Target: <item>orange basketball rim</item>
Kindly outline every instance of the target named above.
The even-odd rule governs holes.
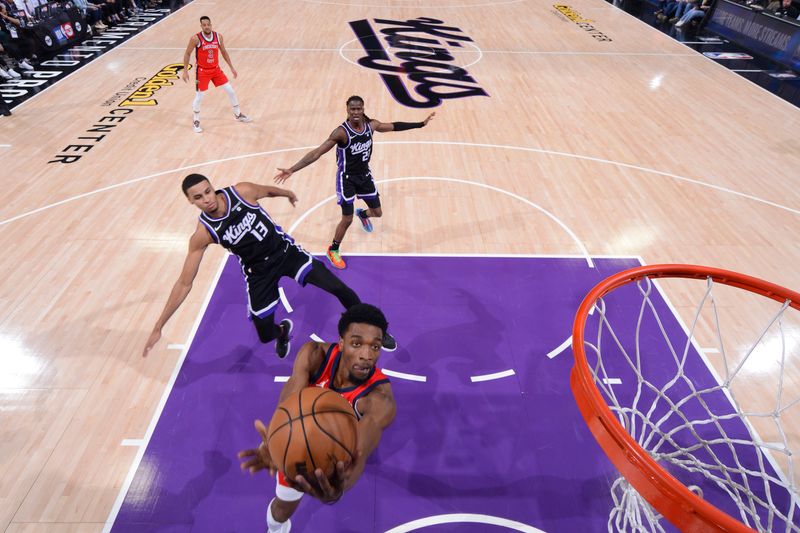
[[[666,471],[632,438],[615,417],[594,382],[584,348],[584,333],[587,317],[598,299],[617,288],[644,278],[670,278],[711,279],[715,282],[743,289],[783,303],[788,301],[791,308],[800,310],[800,294],[764,280],[731,271],[702,266],[678,264],[659,264],[629,269],[608,277],[593,288],[581,303],[574,320],[572,345],[575,360],[570,379],[573,395],[587,425],[605,453],[628,482],[663,516],[683,532],[754,532],[749,527],[699,497]]]

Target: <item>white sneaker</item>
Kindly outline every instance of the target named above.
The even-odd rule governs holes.
[[[12,79],[12,76],[4,69],[0,68],[0,77],[7,80]]]
[[[251,122],[253,120],[248,117],[242,113],[241,113],[237,116],[235,116],[235,119],[240,122],[247,123]]]
[[[198,121],[194,121],[193,124],[193,131],[196,133],[200,133],[204,130],[200,127],[200,122]]]
[[[23,60],[19,62],[19,67],[25,70],[34,70],[34,67],[25,59],[23,59]]]
[[[16,78],[20,78],[22,77],[21,74],[20,74],[11,68],[10,67],[7,71],[7,72],[11,77]]]

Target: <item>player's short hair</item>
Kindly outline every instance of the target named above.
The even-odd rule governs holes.
[[[388,328],[388,323],[382,311],[378,308],[372,305],[364,303],[360,303],[352,306],[342,314],[338,324],[338,330],[340,337],[343,337],[350,324],[357,323],[361,323],[375,326],[381,329],[382,335],[385,335]]]
[[[347,100],[346,105],[349,106],[351,102],[355,101],[356,102],[360,102],[363,106],[364,102],[364,101],[362,97],[355,95],[351,95]]]
[[[207,21],[211,22],[210,17],[204,15],[200,17],[200,22],[202,23],[203,20],[209,20]]]
[[[188,197],[188,189],[204,181],[210,181],[205,175],[193,173],[185,177],[182,182],[182,190],[184,194]]]

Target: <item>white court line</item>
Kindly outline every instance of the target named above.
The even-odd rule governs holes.
[[[500,253],[496,254],[490,253],[486,254],[468,253],[442,253],[434,252],[428,253],[406,252],[348,252],[346,256],[365,256],[394,257],[442,257],[453,258],[462,257],[467,258],[471,257],[508,258],[532,258],[543,259],[547,258],[566,259],[579,259],[584,260],[585,256],[581,254],[520,254]],[[592,254],[592,259],[636,259],[641,260],[641,256],[635,255],[604,255]],[[324,250],[317,253],[312,253],[312,255],[325,255],[326,251]],[[594,312],[594,308],[590,311],[590,315]]]
[[[557,347],[546,354],[548,358],[552,359],[561,353],[569,347],[572,343],[572,336],[570,335],[564,342]],[[594,305],[589,311],[589,315],[593,314],[596,308]],[[640,263],[644,263],[639,259]],[[596,258],[599,256],[593,256]],[[637,259],[639,258],[633,257]]]
[[[510,50],[481,50],[485,54],[500,54],[523,55],[535,55],[550,56],[555,55],[578,56],[645,56],[668,57],[695,57],[696,53],[672,53],[650,52],[593,52],[571,51],[528,51],[522,50],[518,51]]]
[[[573,56],[645,56],[668,57],[695,57],[697,53],[670,53],[648,52],[600,52],[566,51],[488,50],[482,49],[471,43],[466,43],[474,47],[479,53],[479,58],[463,67],[465,68],[479,62],[484,54],[502,54],[548,56],[558,55]],[[360,66],[343,55],[341,51],[364,51],[361,47],[345,48],[347,44],[357,41],[357,39],[353,39],[336,48],[287,48],[265,47],[227,47],[227,50],[234,51],[292,52],[338,52],[343,59],[352,64]],[[182,47],[169,47],[127,46],[123,44],[115,48],[126,50],[171,50],[178,51],[186,49]]]
[[[125,439],[121,441],[121,446],[140,446],[144,443],[144,439]]]
[[[569,336],[564,342],[546,354],[548,358],[552,359],[564,351],[567,347],[571,345],[572,341],[572,336]]]
[[[595,268],[588,250],[571,229],[557,217],[537,204],[515,193],[510,192],[495,186],[482,183],[454,178],[433,176],[413,176],[409,177],[392,178],[380,180],[374,180],[376,184],[390,183],[408,181],[438,181],[451,182],[486,188],[506,195],[521,201],[533,207],[541,212],[561,227],[573,240],[581,251],[590,268]],[[322,206],[335,199],[335,194],[322,200],[310,208],[299,217],[288,230],[288,234],[292,234],[297,226],[308,216]]]
[[[276,150],[243,155],[213,160],[203,163],[194,164],[163,171],[103,187],[61,200],[56,202],[15,216],[4,220],[0,221],[0,226],[4,225],[48,209],[110,190],[140,182],[145,181],[164,175],[180,171],[197,168],[209,164],[215,164],[223,162],[240,160],[249,157],[301,150],[305,150],[314,148],[312,145],[307,147]]]
[[[605,378],[601,381],[606,384],[611,385],[618,385],[622,384],[622,380],[619,378]]]
[[[643,25],[647,29],[644,31],[649,31],[653,32],[663,39],[667,39],[672,42],[680,43],[680,42],[664,33],[657,28],[648,24],[625,10],[619,9],[621,13],[628,16],[639,24]],[[797,109],[795,105],[782,98],[757,84],[751,83],[754,86],[782,102],[783,104],[791,107],[794,112]],[[732,71],[721,63],[706,56],[700,51],[693,51],[697,56],[709,61],[718,67],[730,72]],[[789,210],[798,214],[800,214],[794,210]],[[742,79],[741,75],[738,79]]]
[[[385,368],[381,368],[382,372],[388,376],[411,381],[422,382],[426,382],[427,380],[426,376],[417,375],[393,371]]]
[[[102,530],[103,533],[109,533],[119,512],[157,424],[188,352],[186,348],[179,357],[177,361],[159,402],[153,414],[142,443],[123,483]],[[186,345],[190,346],[211,299],[226,264],[227,256],[221,262],[194,323]],[[151,354],[151,358],[156,357]]]
[[[310,336],[310,338],[315,342],[322,343],[326,342],[313,332]]]
[[[278,383],[279,382],[286,382],[289,380],[290,376],[275,376],[274,378],[274,382]]]
[[[291,52],[336,52],[338,48],[284,48],[252,47],[226,47],[227,50],[232,51],[246,51]],[[129,50],[184,50],[184,47],[160,47],[140,46],[136,47],[132,46],[125,46],[124,44],[116,48],[118,49]]]
[[[9,144],[0,144],[0,148],[9,148],[13,145]]]
[[[474,383],[499,379],[515,375],[515,371],[513,369],[509,369],[504,371],[495,373],[475,376],[470,376],[470,381]]]
[[[480,148],[495,148],[551,155],[595,162],[612,165],[667,177],[738,196],[800,215],[800,210],[795,209],[747,194],[723,187],[661,171],[640,166],[593,157],[529,147],[448,141],[386,141],[373,143],[377,145],[412,144],[439,145],[450,145]],[[60,205],[100,193],[176,172],[229,161],[236,161],[252,157],[257,157],[301,150],[308,150],[316,148],[316,146],[299,147],[273,150],[223,158],[185,166],[159,172],[141,177],[128,180],[64,199],[0,221],[1,226]],[[728,69],[720,64],[720,68]],[[786,104],[794,106],[781,99]]]
[[[169,344],[167,347],[168,350],[183,350],[185,346],[184,344]]]
[[[704,353],[721,353],[719,349],[715,348],[701,348],[701,351]]]
[[[487,524],[525,533],[547,533],[544,531],[523,523],[499,517],[489,515],[477,514],[458,513],[456,514],[438,515],[422,518],[394,527],[384,533],[407,533],[435,525],[455,523],[468,523]],[[494,526],[490,531],[495,531]],[[497,532],[502,533],[502,529]]]
[[[288,313],[292,313],[293,309],[285,295],[284,291],[282,287],[279,287],[278,292],[279,290],[279,296],[282,303],[284,307]]]
[[[404,144],[419,143],[431,145],[453,145],[475,147],[487,147],[538,153],[545,153],[549,155],[567,157],[617,166],[668,177],[680,181],[691,183],[719,191],[728,193],[772,206],[800,215],[800,210],[791,208],[744,193],[739,192],[732,189],[669,173],[635,165],[599,158],[548,150],[507,145],[501,145],[477,143],[469,143],[442,141],[388,141],[380,144]]]

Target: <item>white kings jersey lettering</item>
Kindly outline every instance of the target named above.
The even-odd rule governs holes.
[[[244,235],[245,235],[253,229],[253,225],[257,218],[256,213],[248,212],[242,221],[235,225],[230,225],[223,235],[222,239],[233,245],[238,243]],[[263,227],[263,223],[259,226]]]
[[[369,150],[372,144],[372,140],[371,139],[364,142],[356,142],[350,146],[351,154],[355,155],[363,153]]]

